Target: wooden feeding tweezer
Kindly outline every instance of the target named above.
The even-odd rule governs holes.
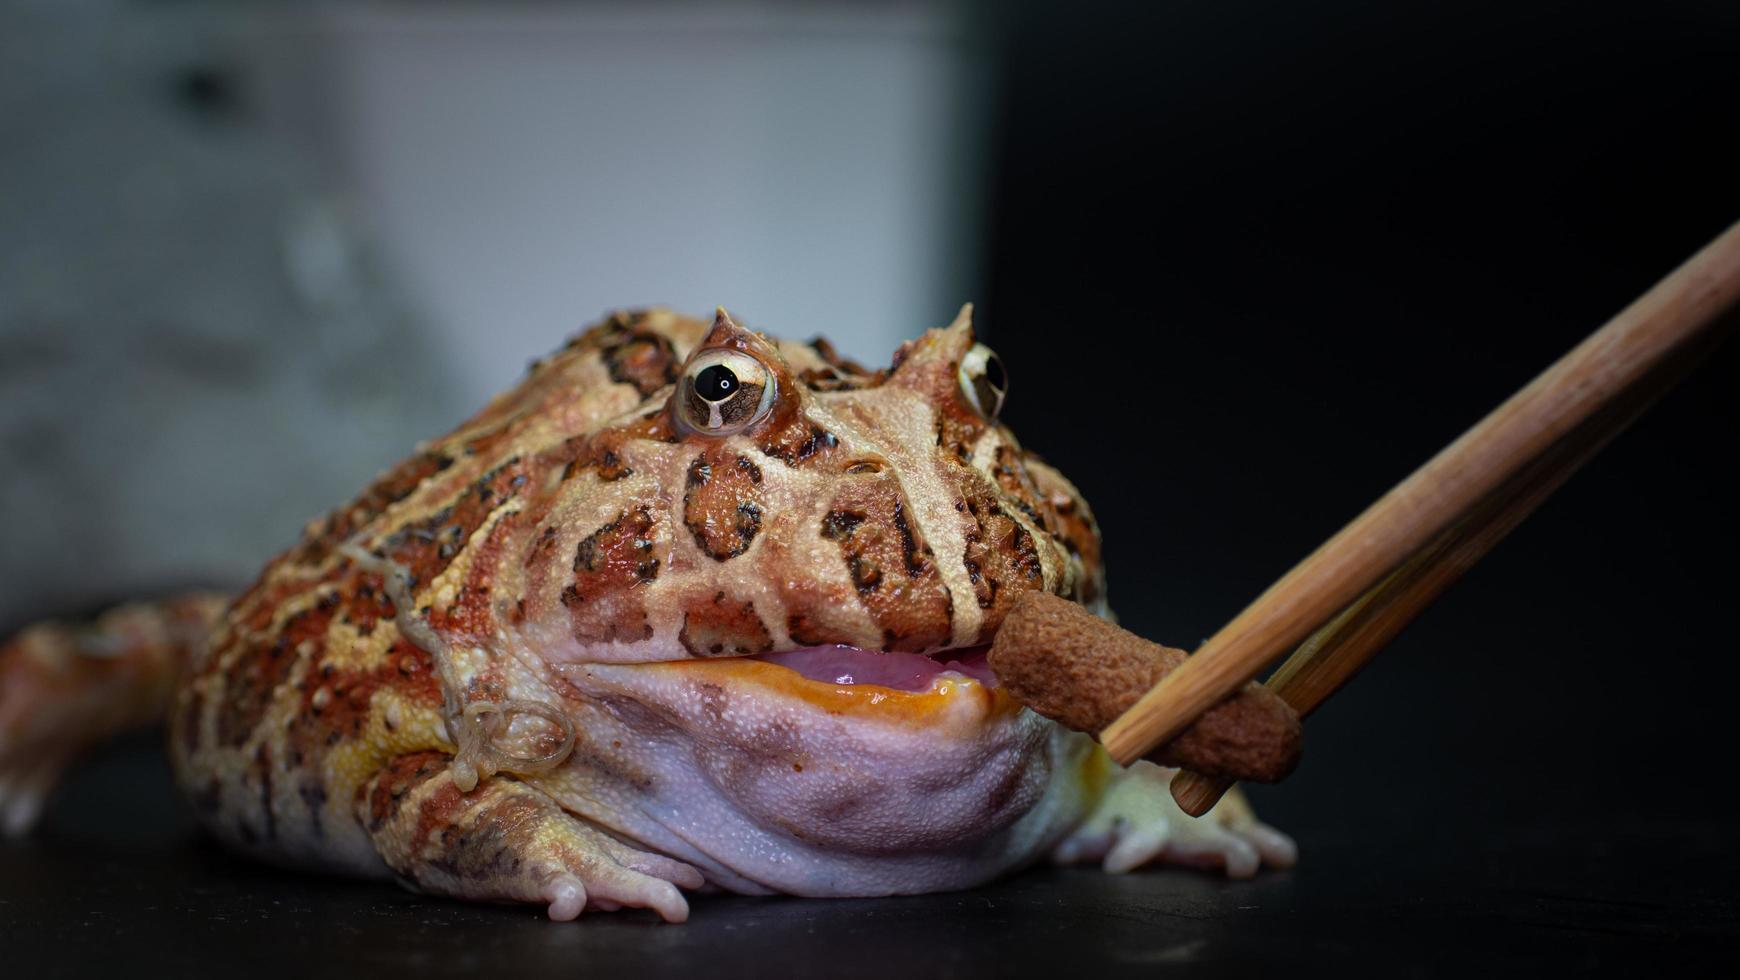
[[[1419,612],[1720,341],[1740,300],[1740,225],[1736,223],[1403,481],[1298,564],[1099,734],[1114,759],[1126,764],[1162,746],[1288,651],[1297,650],[1266,683],[1303,718],[1333,693]],[[1173,781],[1173,794],[1188,813],[1205,813],[1232,783],[1185,773]]]

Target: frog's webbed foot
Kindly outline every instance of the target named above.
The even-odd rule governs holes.
[[[1056,847],[1051,856],[1058,864],[1100,861],[1107,872],[1123,873],[1148,864],[1173,864],[1223,872],[1231,878],[1250,878],[1263,866],[1287,868],[1295,862],[1298,848],[1287,835],[1257,820],[1247,802],[1236,788],[1201,819],[1184,814],[1170,795],[1168,786],[1176,770],[1140,761],[1119,776],[1086,821]]]
[[[373,779],[362,797],[359,814],[383,860],[399,875],[420,890],[467,899],[544,904],[551,920],[573,920],[585,909],[649,908],[671,923],[686,920],[689,906],[678,888],[700,888],[704,877],[690,865],[631,847],[567,812],[538,789],[503,774],[486,778],[469,792],[460,792],[450,776],[450,756],[429,752],[400,757]]]

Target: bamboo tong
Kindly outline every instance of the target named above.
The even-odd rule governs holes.
[[[1733,225],[1357,517],[1274,584],[1102,732],[1099,738],[1116,760],[1125,765],[1163,745],[1289,650],[1294,651],[1266,683],[1303,718],[1335,692],[1397,633],[1719,342],[1740,303],[1740,223]],[[1232,783],[1185,772],[1172,782],[1172,793],[1186,811],[1198,816],[1214,805]]]

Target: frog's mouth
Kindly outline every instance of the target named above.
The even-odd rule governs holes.
[[[1020,713],[1022,704],[1006,691],[987,662],[988,644],[940,650],[926,654],[843,645],[821,645],[747,655],[635,662],[554,664],[583,694],[606,698],[626,696],[637,701],[670,705],[673,710],[691,711],[699,706],[723,717],[723,705],[733,703],[758,706],[741,718],[751,718],[766,710],[815,710],[836,721],[852,719],[910,726],[921,725],[934,734],[967,736],[989,721],[1006,719]]]
[[[939,677],[953,673],[963,680],[970,679],[993,689],[999,686],[997,677],[987,662],[988,645],[941,651],[933,655],[896,651],[870,650],[843,644],[799,648],[754,656],[746,659],[777,665],[816,683],[835,686],[867,685],[914,693],[930,691]]]
[[[680,678],[686,697],[698,689],[716,701],[746,694],[769,703],[786,703],[820,710],[835,718],[877,719],[884,722],[942,724],[952,731],[967,732],[988,720],[1019,713],[1020,704],[1003,689],[987,662],[988,645],[944,650],[928,655],[910,652],[873,650],[846,645],[805,647],[750,656],[704,658],[614,665],[596,664],[583,668],[588,683],[604,682],[636,689],[644,701],[667,680]]]

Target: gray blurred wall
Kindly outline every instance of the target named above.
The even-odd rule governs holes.
[[[87,2],[0,4],[0,553],[0,631],[29,619],[195,584],[240,585],[307,520],[520,375],[526,362],[608,308],[661,303],[700,313],[722,303],[771,333],[832,335],[848,352],[876,362],[916,330],[945,321],[977,285],[987,57],[954,4],[685,4],[233,6]]]
[[[387,261],[451,356],[466,366],[464,398],[475,401],[514,379],[531,354],[608,307],[659,303],[702,313],[722,303],[767,330],[791,334],[830,333],[851,353],[879,361],[915,331],[947,321],[976,285],[986,66],[960,10],[946,4],[639,4],[494,8],[340,8],[312,26],[323,89],[320,139]]]

